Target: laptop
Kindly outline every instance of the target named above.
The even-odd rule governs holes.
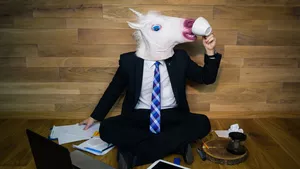
[[[114,169],[114,168],[106,164],[87,155],[77,150],[70,153],[65,147],[61,146],[50,140],[26,128],[26,132],[37,169]]]

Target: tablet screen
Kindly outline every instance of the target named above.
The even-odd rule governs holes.
[[[182,168],[168,164],[160,161],[161,162],[159,162],[151,169],[182,169]]]

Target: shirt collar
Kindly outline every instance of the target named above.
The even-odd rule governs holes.
[[[153,67],[156,61],[146,60],[144,61],[148,67],[149,69],[150,67],[151,69],[152,65]],[[162,66],[166,63],[163,61],[159,61]]]

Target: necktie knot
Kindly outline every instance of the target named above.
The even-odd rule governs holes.
[[[156,67],[159,67],[160,63],[159,61],[156,61],[155,64]]]

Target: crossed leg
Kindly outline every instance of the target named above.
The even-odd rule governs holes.
[[[161,122],[161,132],[158,134],[154,134],[149,131],[149,113],[142,113],[137,116],[144,116],[132,119],[121,115],[105,119],[101,124],[100,131],[100,135],[103,140],[107,142],[112,143],[117,147],[123,151],[129,151],[137,157],[136,166],[153,162],[177,151],[178,148],[188,143],[204,137],[209,133],[211,129],[209,119],[205,115],[188,113],[169,112],[167,113],[162,113]]]

